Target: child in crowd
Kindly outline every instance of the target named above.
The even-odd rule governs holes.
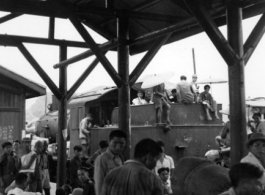
[[[95,195],[94,184],[90,179],[89,176],[89,169],[85,167],[80,167],[78,170],[78,177],[80,181],[82,184],[81,183],[82,188],[84,191],[83,190],[83,195]]]
[[[167,195],[168,195],[172,194],[172,190],[168,182],[167,181],[169,177],[169,168],[165,167],[161,167],[163,168],[158,169],[158,173],[160,178],[162,181],[162,185],[164,190],[164,194]]]
[[[65,195],[69,195],[72,194],[72,189],[70,185],[66,184],[61,187],[64,189],[65,193]]]
[[[77,174],[78,169],[82,166],[82,162],[80,157],[82,153],[82,147],[78,145],[77,145],[73,147],[74,151],[74,157],[71,159],[70,164],[70,184],[73,189],[76,188],[80,187],[80,184]]]

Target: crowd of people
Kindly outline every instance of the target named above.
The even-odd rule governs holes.
[[[134,106],[147,104],[151,103],[155,104],[156,112],[157,123],[162,123],[161,119],[162,111],[164,110],[166,114],[166,121],[165,121],[168,125],[172,125],[169,118],[170,114],[171,103],[177,103],[188,104],[199,103],[203,104],[206,114],[206,120],[212,120],[212,117],[210,116],[210,112],[213,112],[216,119],[220,119],[217,113],[217,104],[210,93],[209,94],[210,86],[205,84],[203,93],[199,93],[199,88],[196,83],[198,77],[195,73],[192,77],[192,81],[188,82],[186,76],[180,76],[180,82],[176,83],[176,88],[171,90],[170,96],[165,87],[165,83],[162,83],[152,88],[152,92],[151,97],[144,97],[144,91],[138,90],[137,97],[132,100],[132,105]]]
[[[173,194],[171,183],[171,179],[174,175],[175,166],[172,157],[166,155],[165,144],[162,140],[153,140],[149,138],[143,139],[134,146],[134,151],[133,158],[125,161],[123,155],[127,140],[126,134],[120,130],[113,130],[109,135],[109,140],[102,140],[99,144],[99,149],[84,162],[81,161],[82,146],[77,145],[73,148],[74,152],[74,156],[71,160],[70,165],[70,181],[65,180],[66,184],[57,188],[56,195],[126,195],[152,195]],[[0,186],[1,194],[14,195],[38,195],[42,194],[49,195],[50,193],[49,167],[47,149],[47,142],[38,141],[35,143],[34,150],[31,150],[31,140],[28,138],[22,138],[21,146],[19,141],[9,142],[2,143],[3,153],[0,159]],[[241,163],[232,166],[229,172],[229,176],[231,181],[231,188],[224,192],[220,195],[260,195],[263,191],[265,183],[265,171],[264,167],[265,163],[264,157],[265,151],[265,135],[262,133],[253,133],[247,143],[247,147],[249,151],[248,155],[241,159]]]

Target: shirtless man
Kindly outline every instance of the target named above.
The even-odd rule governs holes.
[[[170,113],[170,109],[171,107],[169,103],[170,101],[168,99],[165,88],[165,84],[163,83],[154,87],[153,88],[153,101],[155,105],[156,111],[156,115],[157,123],[161,123],[162,112],[164,108],[166,111],[166,123],[170,125],[171,124],[172,124],[169,118]]]

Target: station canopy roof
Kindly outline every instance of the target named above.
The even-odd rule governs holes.
[[[71,13],[76,15],[81,22],[101,35],[110,41],[117,37],[117,17],[123,18],[128,16],[129,20],[129,42],[131,55],[143,52],[149,49],[155,39],[173,31],[173,33],[167,41],[166,44],[180,40],[204,31],[192,14],[185,2],[187,0],[67,0],[63,1],[55,0],[46,1],[30,0],[0,0],[0,11],[8,11],[20,14],[29,14],[47,16],[52,16],[62,18],[69,18]],[[217,26],[221,26],[226,24],[226,10],[232,0],[195,0],[202,4],[214,20]],[[240,3],[243,10],[243,19],[255,16],[265,12],[265,0],[241,0]],[[110,4],[110,7],[106,8],[106,2]]]
[[[15,87],[20,89],[25,92],[26,98],[27,99],[44,95],[46,94],[46,87],[41,85],[26,78],[0,65],[0,83],[6,87],[4,88],[9,88],[9,86],[15,86]]]

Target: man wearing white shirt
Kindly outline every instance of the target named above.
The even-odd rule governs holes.
[[[160,145],[161,149],[162,147],[162,152],[160,157],[156,164],[156,166],[154,170],[157,175],[158,175],[158,169],[163,168],[161,167],[169,168],[169,178],[167,182],[168,182],[171,187],[171,184],[170,179],[173,175],[173,172],[175,168],[173,158],[165,154],[164,149],[165,145],[163,141],[160,140],[156,142]]]
[[[28,178],[26,174],[24,173],[19,173],[16,175],[15,182],[15,183],[17,187],[14,189],[9,191],[7,195],[40,195],[42,194],[38,192],[34,193],[36,192],[25,192],[24,190],[26,189],[27,185],[27,178]]]

